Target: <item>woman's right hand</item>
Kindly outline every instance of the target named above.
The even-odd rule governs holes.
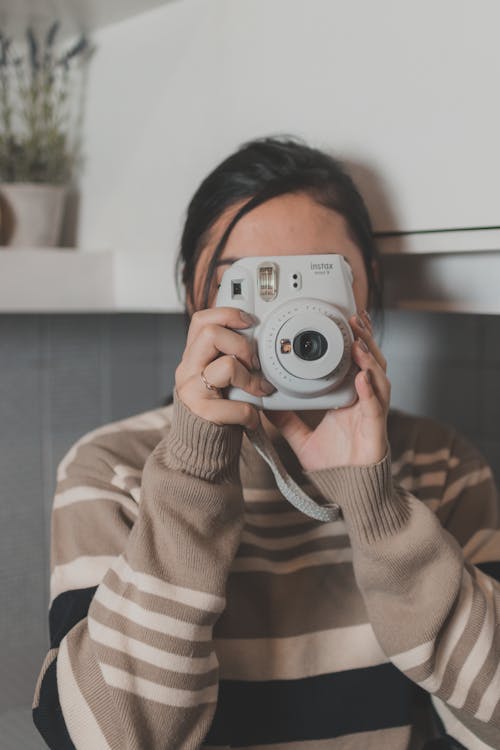
[[[202,370],[208,382],[218,388],[235,386],[259,397],[272,393],[275,389],[262,375],[253,342],[243,335],[230,329],[243,329],[254,325],[253,317],[234,307],[215,307],[195,312],[192,316],[188,332],[186,345],[181,361],[175,371],[175,384],[178,397],[193,413],[217,424],[239,424],[252,430],[258,427],[260,420],[257,409],[247,402],[225,399],[219,391],[208,389],[200,378]]]

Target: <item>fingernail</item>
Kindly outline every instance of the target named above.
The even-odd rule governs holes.
[[[356,321],[359,326],[361,329],[365,329],[366,327],[365,323],[364,323],[359,315],[356,315]]]
[[[368,352],[369,350],[368,346],[367,345],[362,338],[358,338],[357,341],[359,345],[364,352]]]
[[[253,316],[250,314],[244,311],[240,310],[240,316],[243,321],[244,322],[250,325],[253,325],[255,321]]]
[[[273,385],[268,381],[264,378],[263,377],[260,381],[260,387],[261,389],[264,393],[269,394],[276,390],[274,385]]]
[[[257,354],[253,354],[252,357],[252,364],[255,370],[256,368],[257,370],[261,368],[259,357],[258,358]]]

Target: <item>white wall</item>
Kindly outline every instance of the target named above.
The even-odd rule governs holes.
[[[496,186],[500,163],[497,140],[500,129],[500,46],[498,42],[500,7],[494,0],[376,0],[175,0],[164,7],[104,29],[95,37],[99,48],[92,65],[85,135],[86,162],[79,243],[88,248],[112,247],[118,252],[117,304],[163,309],[176,305],[172,269],[186,203],[207,171],[245,139],[281,132],[303,135],[314,145],[329,148],[350,163],[367,197],[378,230],[500,225],[500,208]]]

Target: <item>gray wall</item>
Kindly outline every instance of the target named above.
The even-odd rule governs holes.
[[[0,561],[1,590],[0,611],[0,745],[3,750],[35,750],[45,746],[31,725],[31,704],[34,686],[48,643],[47,614],[49,557],[49,524],[56,465],[69,446],[85,432],[107,422],[162,405],[163,398],[172,390],[173,372],[183,350],[184,329],[181,315],[0,315]],[[392,405],[411,412],[431,415],[463,431],[485,454],[500,481],[500,317],[388,312],[381,347],[389,363],[388,374],[392,384]]]

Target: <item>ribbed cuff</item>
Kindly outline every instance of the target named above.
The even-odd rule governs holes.
[[[389,447],[383,459],[376,464],[342,466],[303,472],[305,476],[315,485],[326,499],[340,505],[351,537],[360,542],[368,544],[382,540],[398,532],[410,516],[409,503],[405,493],[397,492],[393,484],[391,468],[391,455]]]
[[[174,388],[173,399],[172,421],[168,434],[154,449],[154,454],[165,467],[183,472],[195,477],[214,482],[232,482],[239,481],[239,458],[241,447],[243,428],[239,425],[219,425],[195,414],[181,400]]]

